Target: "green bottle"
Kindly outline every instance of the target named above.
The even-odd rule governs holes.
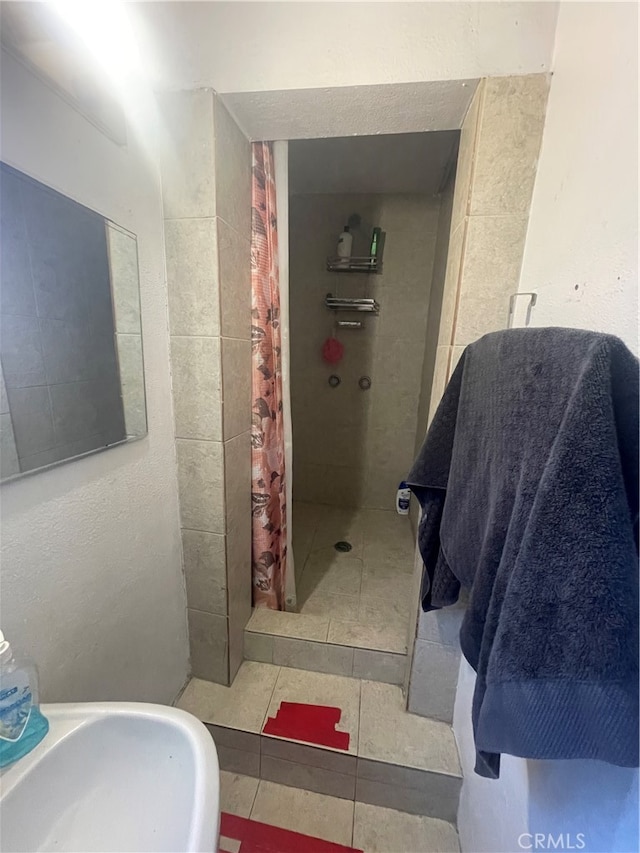
[[[370,256],[376,258],[378,253],[381,231],[380,227],[375,227],[372,234],[370,250]]]

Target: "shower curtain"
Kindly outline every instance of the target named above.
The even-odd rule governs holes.
[[[272,143],[260,142],[252,144],[252,235],[251,258],[252,292],[252,422],[251,434],[252,454],[252,576],[254,605],[285,610],[285,583],[287,564],[287,520],[285,462],[285,437],[281,355],[280,296],[276,202],[273,150]]]

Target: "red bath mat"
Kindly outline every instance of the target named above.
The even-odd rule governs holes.
[[[219,849],[221,853],[230,849],[230,845],[226,844],[223,839],[230,839],[240,843],[239,853],[363,853],[363,851],[259,822],[222,812],[220,829],[221,841]]]
[[[348,732],[337,731],[335,727],[341,718],[341,709],[336,707],[282,701],[275,717],[269,717],[263,728],[263,733],[280,737],[338,749],[346,751],[349,747],[350,736]]]

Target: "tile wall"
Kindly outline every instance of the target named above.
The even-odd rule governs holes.
[[[397,485],[406,474],[413,458],[431,281],[438,224],[439,198],[408,194],[388,195],[301,195],[290,198],[290,284],[292,413],[294,437],[294,498],[298,501],[389,509],[394,508]],[[367,254],[372,228],[379,225],[386,233],[382,275],[327,273],[326,257],[335,254],[337,239],[350,214],[359,213],[362,223],[354,232],[353,254]],[[322,362],[321,345],[332,333],[336,316],[323,306],[326,293],[348,297],[371,296],[380,303],[380,316],[340,314],[341,319],[363,319],[364,329],[336,332],[345,349],[344,359],[333,368]],[[357,380],[364,375],[371,377],[371,390],[360,391]],[[336,389],[329,386],[328,377],[335,372],[342,382]]]
[[[549,85],[549,76],[542,74],[517,77],[487,78],[480,83],[466,117],[462,129],[450,230],[449,251],[445,277],[430,412],[434,412],[448,380],[465,346],[487,333],[507,327],[510,296],[517,292],[529,213],[544,122]]]
[[[439,321],[438,337],[429,405],[426,400],[424,383],[416,445],[421,441],[420,430],[432,419],[448,381],[466,345],[485,334],[508,327],[509,296],[517,292],[531,200],[545,116],[549,82],[547,74],[502,78],[487,78],[480,83],[463,124],[451,210],[445,276],[434,278],[434,289],[441,287]],[[416,608],[416,616],[411,622],[418,632],[409,637],[409,654],[413,653],[408,686],[408,707],[411,712],[451,722],[458,674],[459,650],[457,639],[463,608],[451,608],[435,613],[423,613]],[[415,571],[416,597],[423,563],[417,553]]]
[[[211,89],[164,94],[161,103],[165,134],[161,166],[165,225],[173,397],[184,564],[187,594],[192,675],[226,685],[233,679],[243,657],[243,632],[251,613],[250,446],[251,387],[250,301],[251,145]]]
[[[2,411],[3,441],[11,445],[9,434],[13,432],[16,454],[3,463],[3,476],[31,470],[121,440],[126,436],[116,350],[104,217],[3,166],[0,205],[2,219],[0,313],[0,352],[6,396]]]

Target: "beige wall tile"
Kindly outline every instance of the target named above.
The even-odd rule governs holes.
[[[225,336],[249,340],[251,335],[251,254],[250,240],[242,236],[222,219],[218,218],[217,222],[220,286],[221,314],[221,334]]]
[[[183,527],[215,533],[225,533],[224,502],[223,446],[220,442],[177,439],[176,443],[181,523]]]
[[[347,507],[355,507],[363,505],[364,492],[366,487],[365,473],[361,468],[345,467],[340,467],[328,464],[325,469],[325,479],[323,483],[322,503]]]
[[[413,432],[411,444],[414,440],[432,268],[438,225],[439,200],[416,195],[316,196],[294,197],[291,208],[291,251],[292,402],[294,437],[294,498],[348,507],[360,505],[367,492],[368,459],[364,449],[369,431],[390,428],[385,450],[398,443],[397,431]],[[354,233],[354,253],[366,252],[372,226],[378,225],[387,231],[382,276],[339,276],[325,272],[326,255],[335,253],[335,242],[345,220],[355,211],[362,216],[362,224]],[[323,340],[331,334],[333,319],[322,305],[327,291],[346,296],[374,296],[381,304],[380,317],[364,317],[365,328],[355,333],[337,333],[345,346],[344,359],[333,369],[322,363],[319,353]],[[363,393],[356,383],[363,374],[372,378],[372,390]],[[343,383],[334,391],[326,384],[330,372],[340,375]],[[395,470],[388,475],[394,482],[394,497],[400,472]],[[372,505],[380,505],[377,497]]]
[[[526,215],[529,211],[544,123],[550,81],[547,74],[535,74],[525,76],[488,78],[485,82],[485,95],[480,123],[471,196],[470,211],[471,215],[491,215],[511,213]]]
[[[455,646],[434,643],[418,638],[415,643],[408,700],[408,710],[412,713],[448,723],[452,723],[458,676],[460,652]]]
[[[227,725],[220,725],[205,723],[206,727],[215,741],[217,747],[220,745],[232,749],[259,754],[261,752],[260,735],[257,731],[253,732],[245,731],[241,729],[233,728]],[[209,683],[200,681],[198,685],[205,686],[208,692],[222,694],[223,696],[227,695],[231,691],[219,690],[217,686]],[[235,691],[233,684],[231,689]]]
[[[389,193],[384,195],[374,196],[378,210],[378,224],[387,232],[392,241],[385,244],[385,252],[391,248],[396,239],[412,239],[437,232],[440,201],[439,196],[425,197],[420,194],[402,193]],[[366,230],[365,237],[369,237],[370,230]],[[414,251],[416,245],[414,241],[413,245]]]
[[[251,429],[252,394],[251,389],[251,341],[223,337],[221,341],[222,345],[222,387],[223,409],[223,425],[225,441]]]
[[[374,297],[380,302],[380,314],[378,318],[377,332],[378,336],[386,336],[424,342],[426,332],[428,303],[428,290],[425,283],[424,289],[418,287],[398,289],[374,290]]]
[[[273,636],[266,634],[261,634],[248,631],[245,631],[244,642],[244,655],[247,660],[273,664]]]
[[[465,346],[455,346],[451,348],[451,354],[449,374],[448,379],[452,375],[456,368],[465,349]]]
[[[216,243],[216,226],[214,218],[165,221],[165,233],[170,333],[174,335],[192,335],[215,336],[220,333],[220,318],[218,284],[218,261]]]
[[[329,673],[337,675],[351,676],[353,667],[353,649],[345,646],[334,646],[291,638],[275,637],[273,649],[273,662],[277,665],[318,672]]]
[[[402,684],[404,680],[405,670],[407,663],[406,655],[397,654],[366,649],[355,648],[354,653],[353,676],[357,678],[384,682],[394,684]]]
[[[237,529],[247,518],[251,519],[251,462],[250,433],[246,432],[224,442],[225,478],[226,524],[227,533]]]
[[[237,231],[244,240],[250,239],[251,229],[251,145],[220,100],[217,96],[214,104],[216,213]]]
[[[158,97],[162,122],[160,150],[163,204],[166,219],[213,216],[215,212],[214,153],[213,122],[213,91],[208,88],[199,90],[164,93]]]
[[[203,439],[218,441],[222,440],[222,423],[220,339],[210,337],[175,337],[171,339],[171,360],[175,426],[175,433],[178,438]]]
[[[390,383],[383,382],[373,384],[370,391],[371,409],[368,425],[372,430],[377,427],[389,430],[391,435],[396,431],[403,433],[415,433],[417,418],[419,386],[407,387],[400,383]]]
[[[442,821],[452,822],[456,821],[461,780],[440,774],[425,774],[431,776],[431,785],[424,789],[411,788],[360,778],[356,781],[356,801],[362,802],[406,813],[436,818]],[[448,849],[436,847],[438,851]]]
[[[403,466],[386,461],[374,462],[368,466],[366,474],[366,485],[362,499],[362,506],[383,509],[394,510],[398,485],[408,474],[410,462]],[[401,453],[406,452],[408,457],[412,456],[413,445],[415,430],[405,434],[405,438],[410,435],[411,444],[402,449],[399,445],[396,449]]]
[[[451,347],[447,346],[437,347],[433,384],[431,394],[431,399],[429,409],[429,425],[434,416],[447,384],[447,377],[449,358]]]
[[[304,790],[352,801],[355,795],[355,776],[336,773],[330,770],[287,761],[268,755],[263,755],[261,759],[261,778],[273,782]]]
[[[434,779],[434,774],[428,770],[405,766],[388,762],[381,762],[369,759],[358,758],[357,765],[357,777],[378,782],[383,782],[390,785],[419,790],[424,790],[430,787]],[[459,788],[461,774],[457,773],[455,777],[458,784],[454,790]]]
[[[440,319],[438,331],[438,346],[447,346],[451,344],[455,319],[456,302],[458,296],[460,277],[463,260],[463,253],[467,223],[467,219],[462,222],[450,236]]]
[[[223,535],[183,529],[182,534],[184,565],[188,606],[198,610],[224,616],[227,612],[226,570],[225,563],[225,539]]]
[[[465,613],[466,603],[460,602],[455,606],[427,612],[420,610],[418,621],[417,634],[418,638],[432,642],[459,647],[459,636],[461,624]]]
[[[393,500],[395,500],[398,483],[405,478],[413,461],[414,455],[415,421],[410,429],[406,430],[395,429],[393,422],[393,412],[389,412],[388,422],[367,432],[365,448],[367,468],[375,472],[376,468],[386,468],[393,472],[397,480],[393,494]],[[416,387],[414,394],[418,392]],[[377,506],[373,503],[368,505]]]
[[[527,227],[527,216],[482,216],[469,218],[459,306],[454,341],[455,345],[465,345],[473,342],[486,333],[507,328],[510,295],[517,292]]]
[[[449,247],[455,176],[452,176],[442,194],[439,212],[437,236],[430,293],[424,356],[422,364],[415,447],[416,454],[421,445],[428,418],[429,407],[443,302]],[[412,509],[412,517],[417,525],[416,509]]]
[[[462,126],[458,156],[451,224],[452,232],[460,225],[468,211],[468,202],[470,195],[478,123],[485,84],[486,80],[481,80],[478,86]]]
[[[229,619],[230,673],[233,678],[243,660],[243,646],[245,639],[245,628],[251,616],[252,598],[251,537],[251,516],[248,508],[246,514],[237,518],[234,526],[228,529],[226,538],[227,550],[227,576]]]
[[[227,577],[229,618],[230,672],[233,677],[242,663],[243,655],[244,630],[251,616],[252,594],[251,563],[251,453],[249,432],[245,432],[224,443],[225,471],[225,494],[227,542]]]
[[[294,459],[293,482],[293,493],[296,500],[312,503],[323,503],[326,493],[326,466],[308,463],[296,455]],[[293,415],[294,429],[296,422],[295,411]],[[296,444],[294,432],[294,449]]]
[[[229,677],[231,682],[235,678],[242,664],[246,657],[244,650],[245,632],[245,627],[248,620],[247,616],[242,616],[236,602],[236,608],[230,608],[229,617]],[[246,589],[251,589],[249,584]]]
[[[250,776],[260,779],[260,757],[259,753],[249,752],[220,745],[217,748],[220,769],[226,772],[240,774],[244,776]]]
[[[229,673],[228,668],[228,652],[227,621],[226,617],[202,612],[197,610],[188,609],[189,638],[192,675],[196,677],[221,684],[228,684]]]
[[[261,752],[263,756],[270,756],[293,763],[309,765],[344,775],[356,776],[357,759],[355,755],[348,755],[337,751],[329,750],[296,742],[265,736],[261,739]]]
[[[424,351],[424,340],[412,340],[401,337],[379,335],[376,339],[371,368],[374,376],[382,378],[384,384],[401,384],[408,389],[412,388],[415,394],[420,384],[422,365],[422,358]]]

